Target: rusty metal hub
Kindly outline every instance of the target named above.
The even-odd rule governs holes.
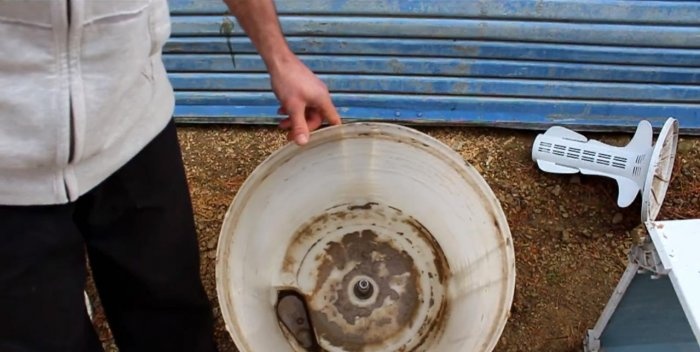
[[[374,292],[374,285],[371,281],[371,278],[358,278],[353,286],[353,293],[355,297],[360,300],[367,300],[371,298]]]

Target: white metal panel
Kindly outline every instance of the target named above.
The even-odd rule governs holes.
[[[697,255],[700,251],[700,219],[686,220],[659,221],[648,223],[649,232],[659,255],[665,267],[670,270],[670,278],[696,338],[700,345],[700,259]]]

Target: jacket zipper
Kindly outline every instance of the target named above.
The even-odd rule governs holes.
[[[69,85],[68,101],[69,111],[69,137],[68,135],[69,142],[68,163],[71,163],[73,160],[75,149],[74,137],[75,131],[75,126],[73,113],[72,94],[72,90]],[[66,44],[69,66],[68,72],[70,81],[71,77],[70,57],[71,59],[70,40],[71,36],[70,35],[72,25],[71,22],[71,0],[66,0],[67,17],[68,27],[67,29],[68,33],[67,37],[68,39]]]
[[[66,51],[68,83],[68,117],[69,121],[68,140],[68,147],[67,164],[71,164],[73,162],[74,152],[74,116],[73,112],[71,80],[72,79],[71,58],[71,36],[72,18],[71,0],[65,0],[67,25],[66,28],[66,40],[65,45]],[[63,185],[66,197],[70,202],[71,196],[71,191],[67,179],[68,175],[65,170],[63,173]]]

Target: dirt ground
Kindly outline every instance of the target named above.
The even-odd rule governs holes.
[[[480,171],[501,202],[509,223],[515,246],[517,272],[516,291],[511,315],[496,351],[580,351],[585,330],[593,326],[615,286],[627,262],[626,254],[640,230],[640,202],[638,198],[631,207],[621,209],[616,206],[617,187],[613,180],[597,177],[556,175],[540,172],[530,158],[531,148],[536,132],[478,128],[422,128],[417,128],[437,138],[458,152]],[[236,192],[254,168],[270,154],[285,143],[283,134],[274,128],[261,127],[201,126],[181,126],[179,132],[194,204],[202,258],[202,272],[206,289],[215,307],[214,314],[217,319],[217,341],[222,351],[237,351],[224,327],[216,298],[214,277],[216,244],[223,217]],[[659,219],[700,218],[700,138],[681,137],[673,179]],[[616,145],[624,145],[631,137],[627,134],[591,134],[586,135]],[[96,308],[96,320],[105,345],[115,350],[98,304]]]

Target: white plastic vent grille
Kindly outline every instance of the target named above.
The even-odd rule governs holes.
[[[628,161],[626,157],[603,153],[593,151],[559,144],[554,144],[547,142],[541,142],[538,147],[538,151],[542,153],[550,154],[574,160],[580,160],[605,166],[609,166],[624,170]],[[637,164],[641,164],[644,159],[644,155],[637,156]],[[641,168],[635,167],[634,171],[635,175],[641,172]]]

